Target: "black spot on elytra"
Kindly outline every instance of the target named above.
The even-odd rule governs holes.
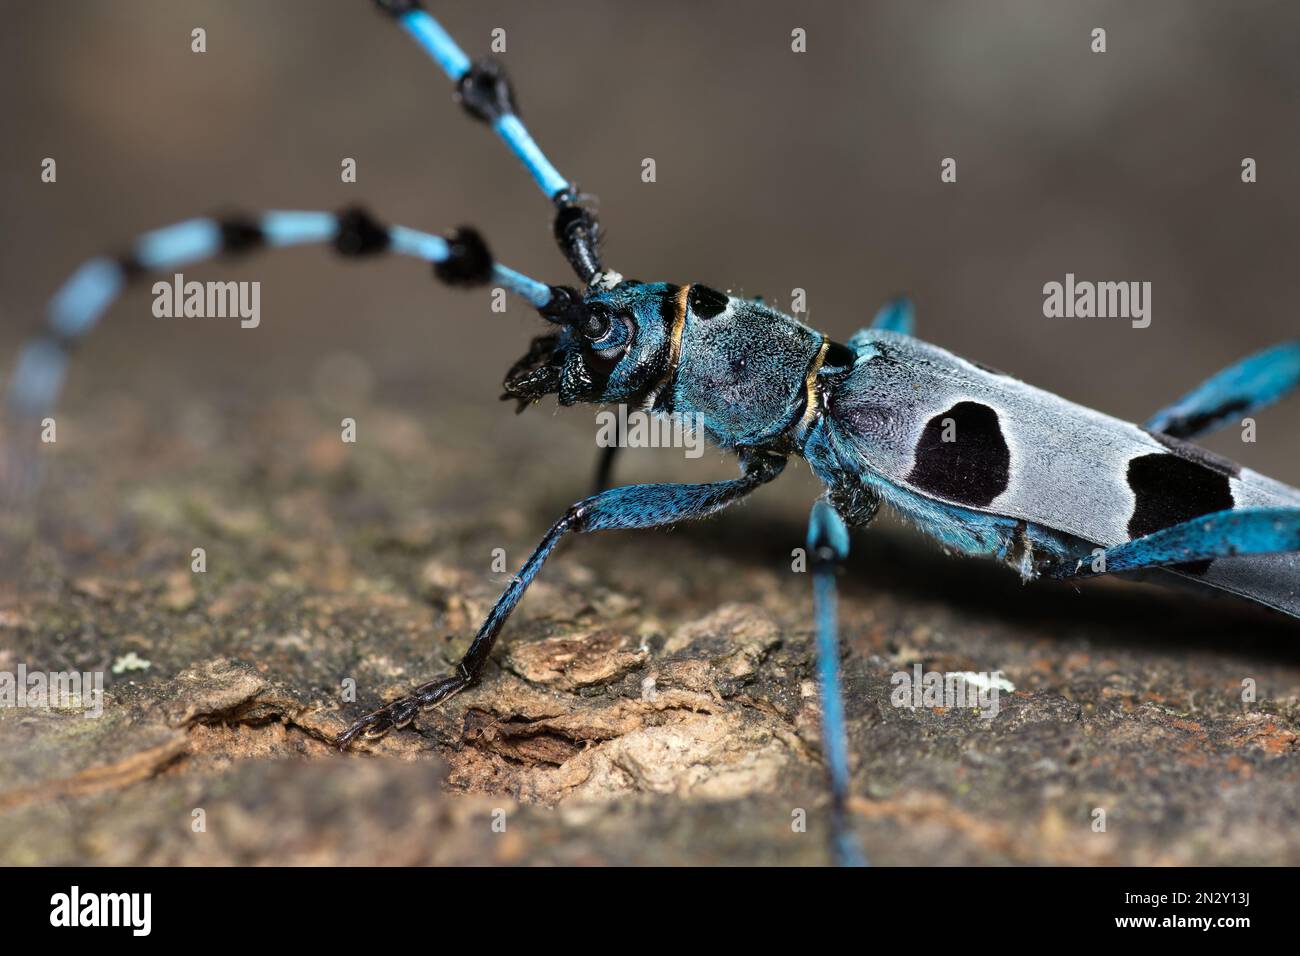
[[[715,317],[725,310],[729,302],[728,296],[704,285],[696,284],[691,286],[688,301],[691,310],[696,317],[707,320]]]
[[[1166,433],[1146,431],[1147,433],[1179,458],[1198,464],[1222,475],[1230,477],[1239,475],[1241,468],[1237,463]]]
[[[996,412],[989,406],[970,401],[963,401],[929,419],[917,444],[915,464],[907,480],[921,490],[951,501],[976,506],[987,506],[1006,489],[1009,481],[1010,455]],[[945,432],[954,440],[944,442]]]
[[[1235,507],[1229,483],[1229,471],[1181,454],[1152,453],[1132,459],[1127,468],[1127,479],[1135,497],[1134,510],[1128,524],[1128,533],[1135,539],[1198,517]],[[1212,561],[1204,560],[1175,565],[1173,569],[1192,574],[1203,574]],[[1221,464],[1217,456],[1210,456],[1213,462]],[[1191,446],[1182,446],[1180,452]]]

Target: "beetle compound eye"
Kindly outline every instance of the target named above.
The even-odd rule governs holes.
[[[609,331],[613,323],[609,311],[602,307],[590,307],[580,327],[580,331],[583,337],[594,342],[605,336]]]
[[[590,343],[598,356],[605,359],[611,359],[619,357],[626,348],[631,338],[631,327],[629,322],[623,318],[610,323],[602,335]]]

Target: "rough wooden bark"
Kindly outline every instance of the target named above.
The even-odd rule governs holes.
[[[344,446],[320,409],[289,400],[231,428],[219,451],[166,437],[150,414],[100,408],[60,422],[70,441],[53,456],[35,543],[0,608],[0,670],[104,670],[108,681],[104,716],[88,720],[75,710],[0,709],[0,863],[825,863],[807,576],[790,571],[790,551],[803,537],[801,505],[746,506],[698,526],[666,533],[585,538],[562,547],[521,606],[481,684],[361,752],[341,755],[328,742],[352,717],[448,668],[508,577],[490,570],[491,548],[504,547],[512,570],[564,502],[558,479],[520,488],[527,450],[495,446],[479,456],[398,408],[371,409],[360,446]],[[1223,601],[1212,604],[1139,586],[1022,586],[1006,570],[938,554],[897,528],[862,537],[842,583],[845,663],[858,830],[876,863],[1300,863],[1300,657],[1296,626]],[[1002,670],[1015,687],[991,721],[970,711],[892,707],[890,675],[920,662],[928,670]],[[190,573],[190,549],[207,548],[208,572]],[[583,460],[565,477],[580,492],[587,477]],[[486,423],[461,415],[454,427],[469,434]],[[341,700],[343,679],[356,681],[358,702]],[[1245,678],[1256,681],[1258,701],[1242,702]],[[1106,832],[1093,831],[1095,809],[1106,810]],[[791,825],[806,810],[807,833]]]

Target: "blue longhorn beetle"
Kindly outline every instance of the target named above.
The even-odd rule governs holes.
[[[46,331],[23,348],[8,389],[8,412],[30,422],[53,408],[71,348],[93,325],[127,282],[149,272],[259,247],[326,242],[348,257],[392,251],[430,262],[437,277],[455,285],[496,284],[525,299],[553,326],[506,374],[503,397],[524,407],[554,393],[561,404],[629,402],[657,413],[699,416],[709,440],[739,456],[740,477],[696,484],[651,483],[605,489],[613,458],[607,449],[600,462],[597,493],[576,503],[550,528],[488,615],[454,671],[361,718],[337,738],[345,749],[359,736],[378,737],[477,681],[504,622],[565,534],[656,527],[714,514],[780,475],[790,455],[801,455],[827,487],[809,521],[823,743],[830,781],[832,850],[838,863],[863,862],[848,821],[849,764],[838,669],[835,569],[848,553],[850,528],[868,525],[883,502],[951,551],[995,558],[1027,578],[1082,578],[1096,574],[1162,568],[1300,617],[1300,492],[1184,442],[1278,399],[1300,383],[1300,340],[1267,350],[1224,370],[1139,427],[1078,405],[913,338],[910,304],[895,302],[843,345],[762,302],[732,297],[700,284],[645,283],[624,278],[600,265],[597,220],[576,189],[549,162],[520,121],[510,83],[493,60],[471,61],[417,0],[377,0],[450,76],[465,110],[493,127],[555,205],[554,235],[584,288],[546,285],[496,263],[477,232],[464,227],[444,237],[378,223],[365,213],[269,212],[259,216],[193,219],[140,237],[125,256],[92,259],[75,272],[50,303]]]

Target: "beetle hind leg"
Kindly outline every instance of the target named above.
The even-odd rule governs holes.
[[[1146,422],[1145,428],[1181,439],[1188,439],[1207,434],[1227,423],[1280,400],[1300,385],[1300,339],[1278,345],[1247,357],[1217,373],[1177,401],[1158,412]]]

